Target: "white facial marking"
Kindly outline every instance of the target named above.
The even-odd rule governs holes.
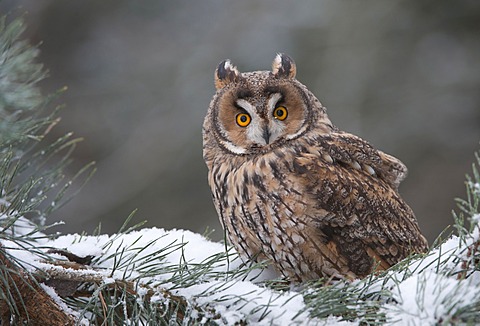
[[[238,106],[239,106],[245,110],[253,117],[253,116],[256,112],[255,106],[253,105],[249,102],[244,99],[238,99],[236,102]]]
[[[270,135],[270,142],[272,143],[282,135],[285,128],[285,124],[284,122],[274,118],[273,116],[273,112],[277,106],[279,100],[281,99],[282,95],[279,93],[275,93],[271,95],[271,96],[268,100],[267,106],[268,112],[271,118],[270,119],[269,127]]]
[[[226,141],[220,141],[220,142],[226,149],[235,154],[239,154],[239,155],[247,153],[245,152],[247,151],[243,148],[235,145],[230,142]]]
[[[293,134],[287,135],[286,139],[290,140],[295,138],[299,136],[305,132],[307,128],[307,127],[305,124],[303,127],[299,129],[299,131]]]
[[[273,111],[277,104],[280,99],[281,99],[282,95],[279,93],[276,93],[272,94],[268,101],[268,109],[269,113],[273,114]]]
[[[255,106],[243,99],[240,99],[235,103],[242,108],[249,114],[251,118],[251,122],[246,128],[247,138],[251,141],[257,144],[262,145],[266,145],[266,141],[263,137],[263,127],[261,123],[261,119],[258,115]]]

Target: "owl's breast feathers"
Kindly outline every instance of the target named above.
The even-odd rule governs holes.
[[[363,277],[376,270],[386,269],[412,253],[424,252],[427,248],[427,241],[421,234],[413,212],[398,194],[397,187],[406,175],[406,168],[399,160],[375,149],[362,139],[347,133],[338,132],[327,135],[303,138],[265,154],[253,157],[233,156],[227,161],[224,156],[209,161],[209,180],[217,210],[230,240],[240,252],[251,258],[268,258],[285,275],[298,280],[304,280],[319,277]]]

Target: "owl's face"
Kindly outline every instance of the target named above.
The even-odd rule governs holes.
[[[258,71],[241,74],[228,60],[221,62],[215,73],[215,83],[217,91],[212,101],[207,117],[208,123],[220,145],[227,151],[237,155],[252,154],[269,150],[303,135],[312,125],[312,121],[318,120],[319,115],[326,117],[325,110],[311,93],[307,91],[305,87],[295,79],[296,68],[292,59],[285,55],[278,55],[273,62],[273,71]]]

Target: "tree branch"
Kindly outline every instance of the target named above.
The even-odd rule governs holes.
[[[19,324],[26,322],[30,325],[75,325],[75,318],[64,311],[60,307],[54,300],[31,275],[15,264],[9,259],[2,245],[0,243],[0,288],[3,297],[0,303],[0,316],[2,325]]]

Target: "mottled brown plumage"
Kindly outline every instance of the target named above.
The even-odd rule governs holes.
[[[209,181],[216,209],[229,240],[245,259],[269,260],[278,271],[294,282],[320,278],[362,278],[376,270],[387,269],[410,254],[424,252],[427,248],[427,242],[420,232],[414,213],[399,195],[397,188],[406,175],[406,167],[397,159],[374,148],[370,144],[356,136],[338,130],[327,117],[326,110],[312,93],[294,77],[296,70],[294,60],[280,53],[274,60],[271,71],[240,73],[228,60],[221,63],[215,72],[215,83],[217,91],[212,100],[203,126],[204,158],[209,170]]]

